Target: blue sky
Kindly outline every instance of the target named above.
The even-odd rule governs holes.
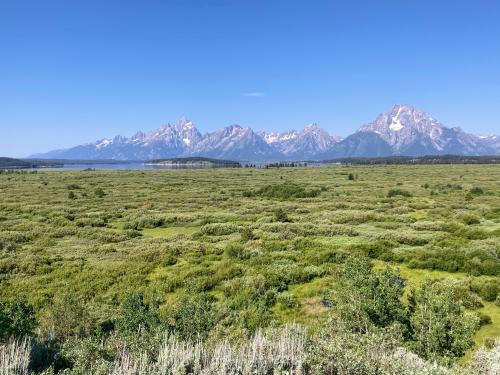
[[[182,115],[192,119],[203,133],[235,123],[261,130],[283,130],[303,127],[313,121],[333,133],[347,135],[396,103],[408,103],[426,111],[449,126],[460,126],[470,132],[500,132],[500,2],[496,0],[367,0],[363,1],[223,0],[119,0],[60,0],[0,0],[0,156],[18,156],[70,146],[117,134],[130,135],[139,130],[149,131],[166,122],[176,122]]]

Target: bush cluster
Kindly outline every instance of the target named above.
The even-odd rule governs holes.
[[[254,191],[246,191],[242,194],[246,197],[255,197],[253,196],[262,197],[283,200],[298,198],[313,198],[319,196],[321,192],[326,189],[306,189],[304,186],[293,183],[284,183],[280,184],[267,185],[261,188]]]

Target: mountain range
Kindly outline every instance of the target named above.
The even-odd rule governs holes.
[[[238,125],[231,125],[214,132],[201,134],[192,122],[184,118],[176,124],[168,124],[148,133],[139,132],[129,138],[120,136],[74,147],[29,156],[33,158],[71,159],[84,159],[147,160],[174,157],[201,156],[242,161],[307,160],[323,160],[346,157],[374,157],[400,155],[414,156],[452,154],[463,155],[500,155],[500,137],[496,135],[476,135],[468,133],[457,127],[447,127],[429,115],[408,105],[395,105],[391,111],[379,115],[373,122],[363,125],[354,133],[345,138],[330,134],[316,124],[310,124],[300,131],[276,132],[255,132],[251,128]]]

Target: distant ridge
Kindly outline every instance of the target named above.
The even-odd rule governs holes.
[[[273,132],[255,132],[251,128],[238,125],[230,125],[220,130],[202,135],[191,121],[184,118],[174,125],[168,124],[148,133],[138,132],[130,138],[119,136],[109,139],[102,139],[93,143],[31,156],[32,158],[75,159],[147,160],[196,156],[241,161],[276,161],[321,160],[350,157],[379,157],[401,155],[417,156],[454,154],[459,155],[500,155],[500,138],[497,134],[484,136],[467,133],[457,127],[447,127],[429,115],[409,105],[395,105],[390,111],[379,115],[373,122],[361,126],[359,130],[345,138],[330,134],[316,124],[311,124],[299,131],[294,130],[281,133]]]
[[[6,157],[0,157],[0,168],[10,168],[14,169],[21,168],[31,168],[32,166],[31,164],[22,160]]]
[[[0,169],[25,169],[32,168],[55,167],[62,167],[61,163],[54,162],[46,160],[25,160],[6,157],[0,157]]]
[[[322,161],[324,164],[334,163],[356,165],[374,165],[421,164],[500,164],[500,155],[496,156],[477,156],[455,155],[427,155],[423,156],[399,156],[377,157],[363,157],[341,158]]]

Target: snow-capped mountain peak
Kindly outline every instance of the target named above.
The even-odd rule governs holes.
[[[275,148],[282,154],[288,158],[293,159],[301,158],[306,159],[323,152],[340,139],[339,137],[331,135],[315,123],[311,123],[303,129],[299,131],[294,130],[282,133],[274,132],[262,132],[258,133],[268,144]]]
[[[95,143],[96,148],[102,148],[107,146],[113,142],[112,140],[105,138]]]
[[[308,132],[308,131],[323,130],[316,124],[318,123],[311,123],[309,124],[305,127],[303,131]]]
[[[193,129],[194,127],[194,123],[185,117],[182,117],[179,121],[175,126],[176,130],[180,131],[184,130]]]
[[[335,157],[356,156],[422,155],[429,154],[460,154],[477,155],[500,154],[500,137],[493,135],[484,135],[478,136],[468,133],[457,127],[447,127],[434,118],[409,105],[400,104],[395,106],[389,111],[380,115],[372,122],[362,126],[357,132],[344,139],[330,134],[315,123],[311,123],[301,130],[293,130],[285,132],[255,132],[249,127],[233,125],[202,135],[193,122],[186,118],[182,118],[173,125],[168,123],[148,133],[138,132],[129,138],[121,136],[101,139],[94,143],[90,143],[64,150],[56,150],[45,154],[31,155],[35,158],[146,160],[172,157],[193,156],[203,156],[239,160],[295,160],[326,159]]]
[[[437,120],[426,113],[409,105],[395,105],[390,112],[384,113],[380,115],[371,123],[362,126],[357,132],[368,132],[375,133],[383,139],[392,149],[393,154],[417,155],[443,153],[472,154],[486,152],[481,143],[479,138],[473,135],[465,133],[463,130],[457,127],[449,128],[445,126]]]
[[[266,143],[271,144],[280,142],[287,141],[297,138],[298,134],[298,132],[294,130],[289,131],[281,133],[277,132],[258,132],[257,134],[263,138],[266,142]]]
[[[420,142],[429,143],[437,150],[442,150],[443,146],[441,138],[443,134],[445,127],[436,120],[428,115],[424,112],[416,109],[409,105],[395,105],[391,111],[378,116],[374,122],[362,126],[358,131],[365,132],[373,132],[377,134],[384,140],[397,150],[403,151],[410,145]]]

